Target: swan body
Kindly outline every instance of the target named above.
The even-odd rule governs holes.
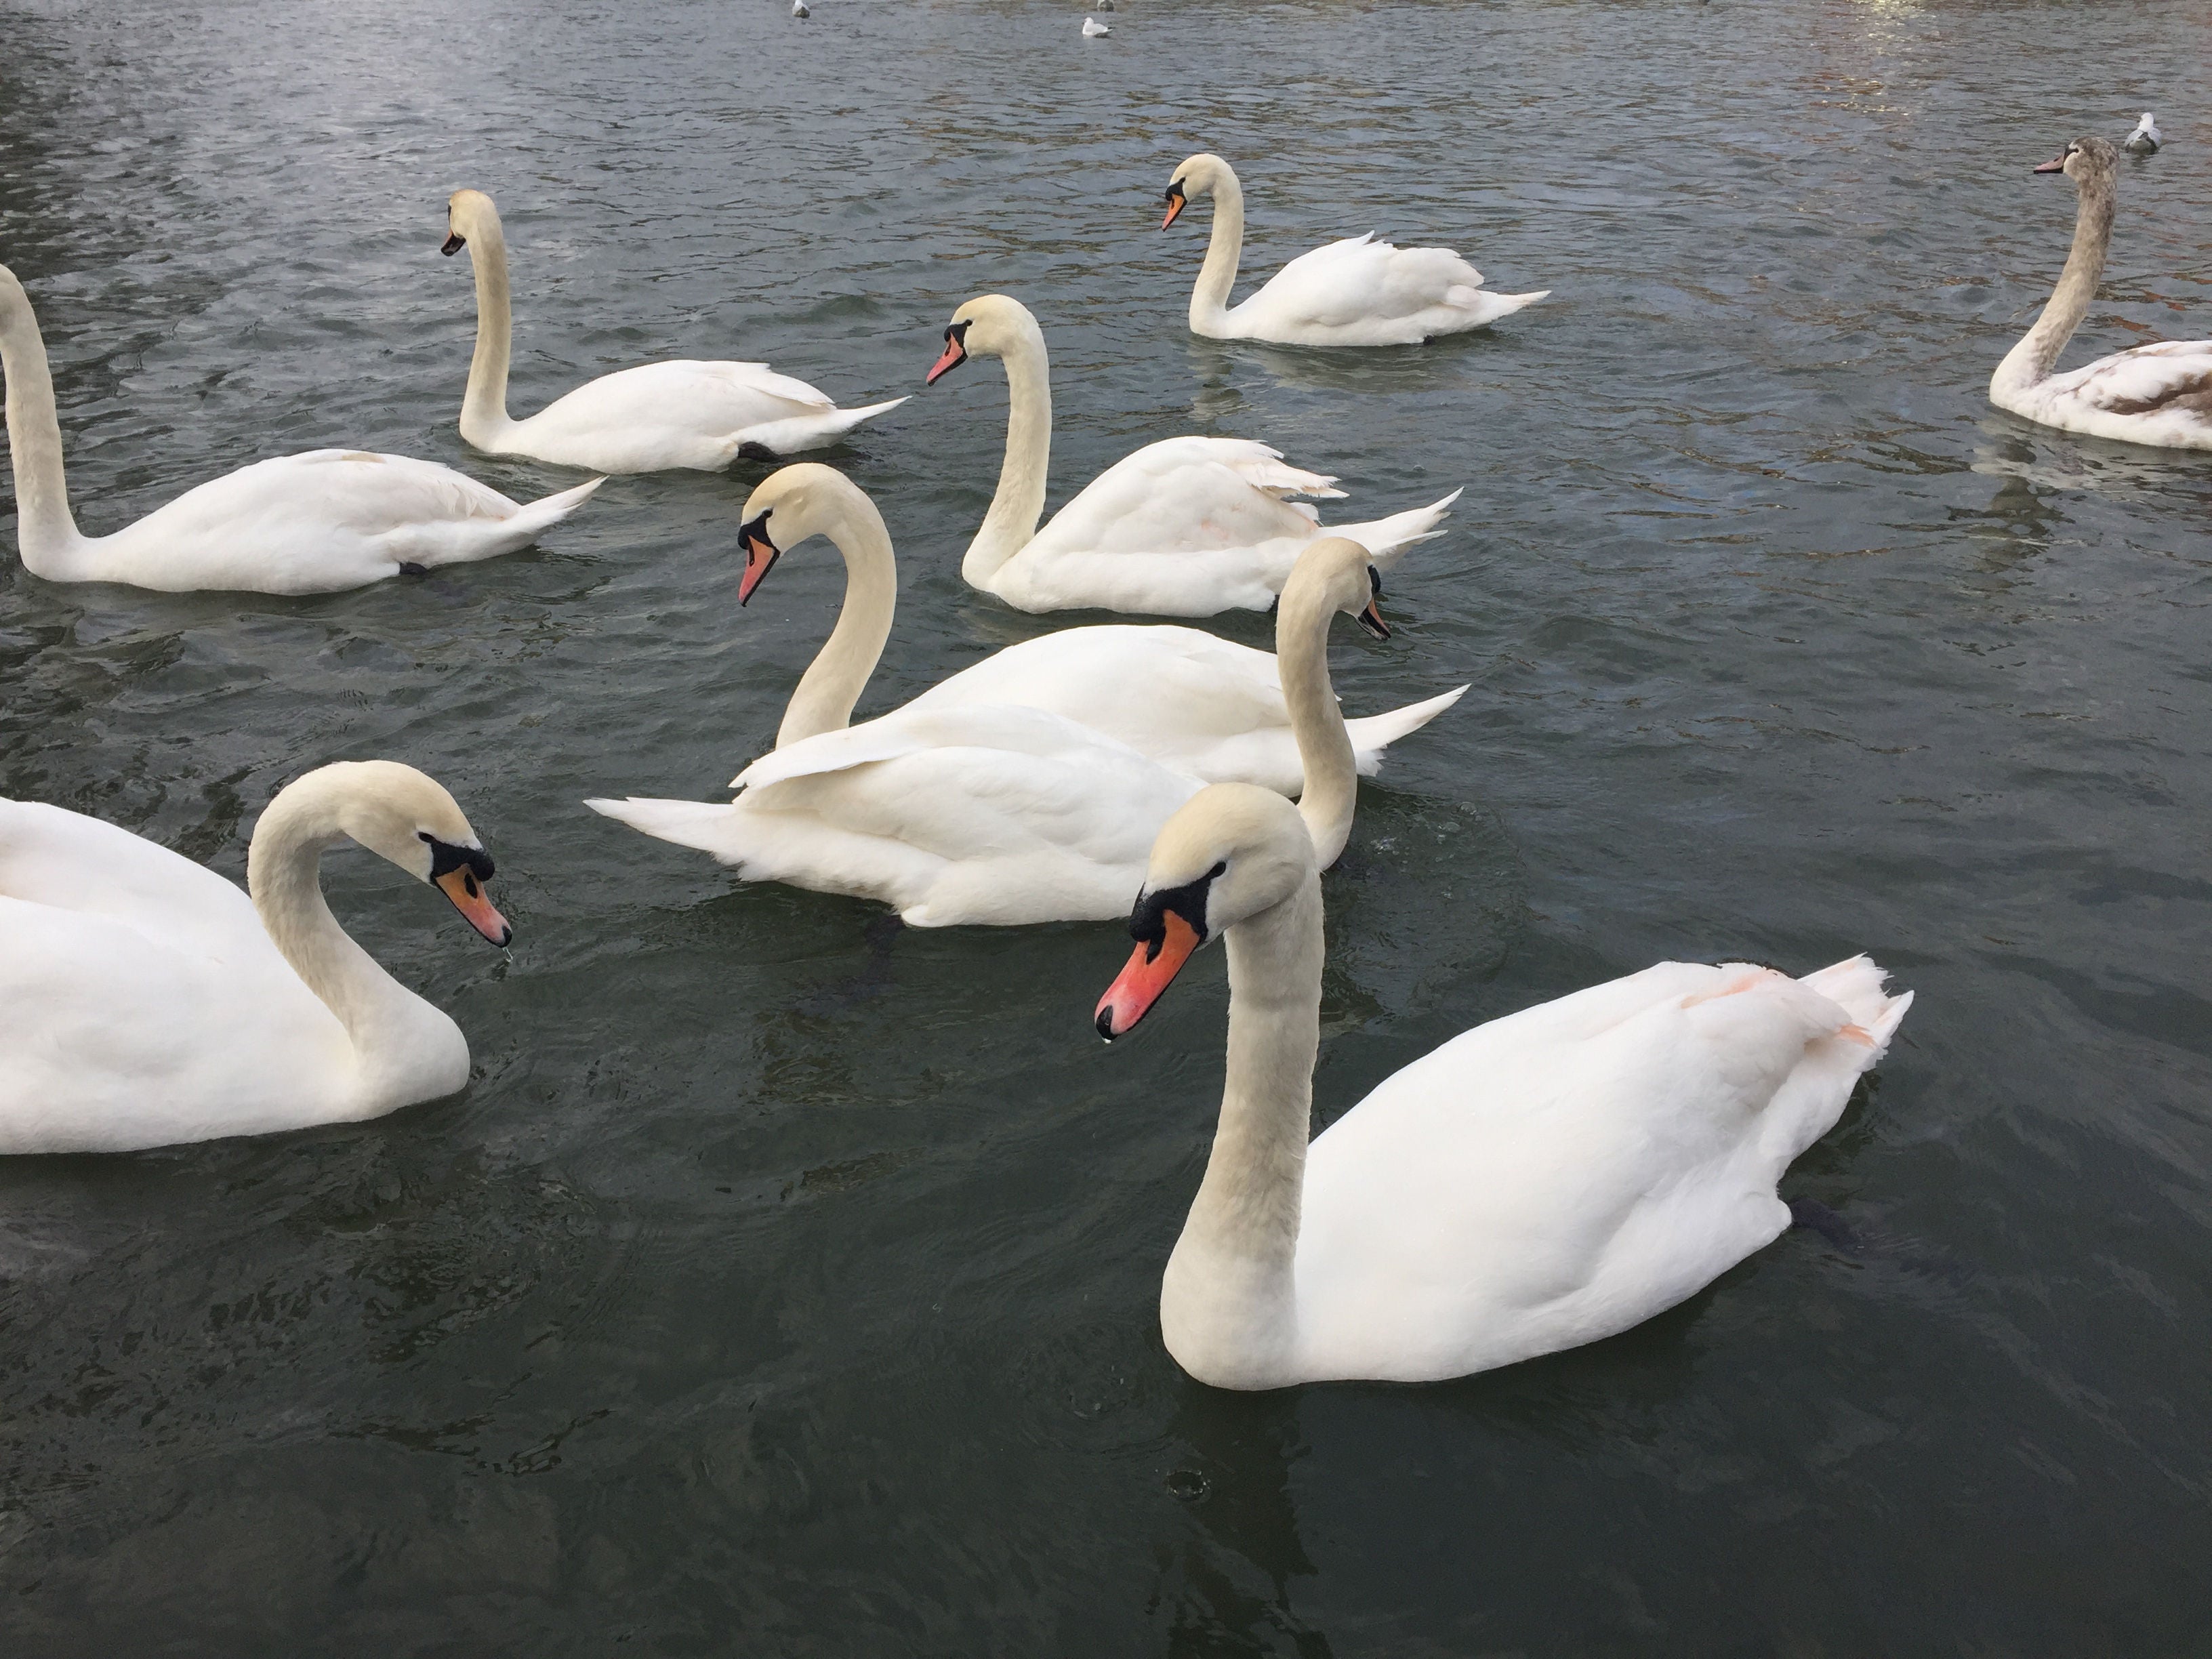
[[[1111,1040],[1130,1029],[1202,942],[1224,934],[1230,968],[1229,1066],[1218,1132],[1197,1198],[1164,1275],[1160,1321],[1168,1351],[1193,1377],[1220,1388],[1262,1389],[1334,1380],[1435,1381],[1487,1370],[1618,1334],[1674,1305],[1781,1234],[1790,1217],[1775,1187],[1790,1161],[1835,1124],[1858,1077],[1879,1060],[1912,999],[1885,995],[1881,970],[1863,956],[1800,979],[1745,963],[1665,963],[1474,1028],[1389,1078],[1308,1145],[1323,954],[1322,896],[1309,842],[1279,797],[1223,784],[1187,802],[1162,830],[1130,926],[1140,943],[1097,1010],[1098,1029]]]
[[[586,804],[651,836],[705,850],[748,878],[887,902],[915,927],[1108,919],[1124,912],[1159,826],[1200,784],[1086,726],[1040,708],[994,704],[906,708],[868,722],[798,735],[789,712],[779,746],[737,777],[738,799],[726,805],[635,799]],[[1349,835],[1358,778],[1352,745],[1328,685],[1325,649],[1329,619],[1339,611],[1373,616],[1367,552],[1355,542],[1331,538],[1310,547],[1285,592],[1278,623],[1278,655],[1306,780],[1298,808],[1320,868],[1334,862]]]
[[[2141,155],[2154,154],[2160,147],[2163,140],[2151,112],[2143,112],[2137,125],[2123,142],[2123,148],[2130,152]]]
[[[1214,227],[1189,307],[1189,329],[1206,337],[1322,346],[1377,346],[1418,343],[1428,338],[1483,327],[1547,296],[1549,290],[1506,295],[1485,290],[1481,273],[1455,252],[1441,248],[1401,248],[1368,235],[1334,241],[1296,258],[1245,301],[1231,309],[1227,303],[1241,261],[1244,216],[1242,186],[1230,164],[1216,155],[1190,156],[1176,170],[1165,195],[1169,206],[1162,228],[1172,225],[1193,196],[1211,195],[1214,203]]]
[[[2053,374],[2059,356],[2092,305],[2107,254],[2116,205],[2118,151],[2106,138],[2089,137],[2070,143],[2060,157],[2035,169],[2039,173],[2063,173],[2076,181],[2080,199],[2075,239],[2059,282],[2035,325],[2002,361],[1992,377],[1989,395],[1993,404],[2039,423],[2092,435],[2168,448],[2212,449],[2212,340],[2158,343],[2118,352],[2065,374]]]
[[[472,562],[520,550],[571,513],[599,488],[599,479],[524,506],[445,466],[401,456],[331,448],[269,459],[201,484],[112,534],[92,538],[79,532],[68,498],[58,421],[48,362],[29,299],[13,273],[0,266],[0,367],[7,377],[6,421],[16,486],[19,556],[33,574],[54,581],[112,581],[158,591],[234,590],[292,595],[343,591],[416,569]]]
[[[1112,32],[1109,26],[1097,21],[1095,18],[1086,15],[1084,21],[1081,32],[1085,38],[1097,38],[1109,35]]]
[[[452,1018],[392,979],[337,927],[319,890],[317,867],[325,849],[352,838],[441,888],[487,938],[505,945],[512,933],[484,893],[493,866],[449,794],[422,774],[390,762],[337,763],[304,775],[279,793],[257,823],[248,860],[251,896],[207,869],[119,828],[52,805],[0,799],[0,1153],[114,1152],[362,1119],[460,1091],[469,1079],[468,1044]]]
[[[463,189],[449,199],[449,234],[441,249],[447,256],[467,248],[472,259],[479,328],[459,424],[463,438],[479,450],[623,474],[676,469],[722,471],[740,456],[772,457],[828,446],[860,422],[896,407],[902,398],[854,410],[842,410],[817,388],[757,362],[673,361],[637,366],[588,381],[523,421],[508,417],[506,399],[511,349],[511,299],[503,229],[492,198],[480,191]]]
[[[1183,626],[1109,624],[1065,629],[1002,649],[919,695],[904,709],[1009,705],[1039,708],[1088,727],[1171,769],[1205,781],[1243,779],[1294,796],[1303,788],[1303,768],[1275,656]],[[826,536],[844,556],[848,583],[836,627],[794,692],[778,738],[779,747],[846,725],[891,635],[898,570],[890,537],[874,505],[848,478],[819,464],[799,463],[763,479],[745,502],[740,604],[747,603],[783,552],[817,535]],[[1459,699],[1464,686],[1423,702],[1346,723],[1360,775],[1374,775],[1389,742],[1422,726]]]
[[[1189,617],[1271,607],[1304,549],[1322,536],[1345,536],[1367,547],[1373,562],[1387,570],[1412,544],[1431,538],[1459,491],[1428,506],[1364,523],[1322,526],[1316,509],[1291,497],[1341,498],[1332,478],[1286,465],[1280,453],[1256,441],[1193,435],[1160,441],[1129,454],[1095,478],[1040,529],[1050,454],[1051,416],[1048,356],[1041,330],[1028,308],[1004,295],[984,295],[962,305],[945,331],[945,350],[929,374],[932,382],[971,356],[998,356],[1005,364],[1011,395],[1006,455],[993,504],[963,560],[968,583],[1032,613],[1079,607]]]

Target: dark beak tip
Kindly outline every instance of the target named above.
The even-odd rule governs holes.
[[[1102,1039],[1109,1043],[1115,1040],[1115,1034],[1113,1029],[1114,1010],[1110,1005],[1100,1009],[1096,1018],[1095,1026]]]
[[[451,257],[465,246],[465,239],[457,234],[449,235],[441,247],[441,255]]]

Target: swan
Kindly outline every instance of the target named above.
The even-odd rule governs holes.
[[[338,927],[319,889],[323,852],[350,838],[438,888],[485,939],[505,947],[513,932],[485,892],[495,866],[451,795],[425,774],[394,762],[326,764],[286,786],[259,817],[249,847],[246,894],[210,871],[118,827],[50,805],[0,799],[0,1153],[118,1152],[370,1118],[462,1090],[470,1078],[467,1042],[451,1018],[393,980]]]
[[[637,366],[589,380],[524,421],[511,420],[505,409],[511,344],[509,283],[503,230],[495,205],[483,192],[464,188],[449,198],[449,234],[440,251],[449,257],[466,247],[471,258],[478,314],[477,337],[459,422],[462,437],[480,451],[586,467],[605,473],[635,473],[672,469],[722,471],[737,458],[767,459],[830,445],[857,424],[898,406],[902,397],[854,410],[840,410],[817,389],[757,362],[669,361]]]
[[[1086,15],[1084,21],[1081,32],[1085,38],[1098,38],[1110,35],[1111,30],[1109,26],[1097,21],[1095,18]]]
[[[1242,779],[1294,796],[1304,787],[1302,767],[1274,656],[1185,626],[1107,624],[1065,629],[1003,648],[905,703],[904,711],[1008,704],[1043,709],[1102,733],[1166,767],[1206,781]],[[836,628],[794,691],[777,738],[778,748],[848,726],[852,708],[873,672],[891,631],[898,578],[893,545],[874,502],[844,475],[817,463],[799,463],[770,475],[744,505],[739,603],[745,605],[783,552],[817,535],[827,538],[844,557],[847,588]],[[1389,743],[1422,726],[1459,699],[1466,685],[1417,704],[1346,723],[1359,774],[1375,775]]]
[[[1373,562],[1387,569],[1414,542],[1428,538],[1458,495],[1376,521],[1323,528],[1315,510],[1289,496],[1342,497],[1331,478],[1287,466],[1279,453],[1256,441],[1191,435],[1165,440],[1134,451],[1091,481],[1040,530],[1052,441],[1048,356],[1041,329],[1030,311],[1008,296],[988,294],[959,307],[945,332],[945,350],[925,378],[932,384],[972,356],[998,356],[1005,365],[1011,395],[1005,456],[994,501],[963,560],[963,576],[970,585],[1032,613],[1076,607],[1188,617],[1271,608],[1301,550],[1322,535],[1346,536],[1369,547]]]
[[[1234,310],[1227,306],[1241,261],[1244,221],[1242,185],[1227,161],[1203,152],[1184,161],[1170,177],[1162,229],[1173,226],[1193,196],[1212,195],[1216,212],[1207,252],[1193,293],[1188,316],[1190,331],[1203,337],[1321,346],[1377,346],[1418,343],[1431,337],[1480,328],[1547,296],[1549,290],[1504,295],[1481,289],[1482,275],[1455,252],[1440,248],[1401,249],[1368,235],[1334,241],[1297,258]]]
[[[158,591],[234,590],[291,595],[338,592],[404,573],[488,558],[522,549],[583,503],[600,485],[599,478],[525,506],[443,465],[392,454],[327,449],[267,459],[204,483],[110,535],[88,538],[79,532],[68,499],[58,418],[47,356],[29,298],[13,272],[0,265],[0,369],[6,380],[5,419],[15,484],[18,552],[26,568],[48,581],[113,581]]]
[[[1775,1188],[1787,1165],[1837,1121],[1860,1074],[1877,1063],[1912,1000],[1883,994],[1884,973],[1863,955],[1798,980],[1762,966],[1668,963],[1474,1028],[1395,1073],[1308,1145],[1324,952],[1322,899],[1310,836],[1281,798],[1245,785],[1221,784],[1185,802],[1160,831],[1129,924],[1137,947],[1097,1006],[1096,1026],[1110,1042],[1134,1026],[1201,943],[1226,936],[1230,991],[1227,1073],[1218,1129],[1198,1193],[1164,1274],[1159,1316],[1167,1350],[1191,1376],[1218,1388],[1256,1389],[1334,1380],[1436,1381],[1478,1372],[1619,1333],[1679,1303],[1782,1233],[1790,1218]]]
[[[588,807],[659,838],[702,849],[742,876],[884,902],[915,927],[1114,919],[1125,912],[1160,825],[1202,785],[1078,722],[1039,708],[1006,704],[906,708],[857,726],[829,728],[782,744],[737,776],[738,798],[728,805],[637,799],[587,800]],[[1334,864],[1350,833],[1358,777],[1352,743],[1329,686],[1326,654],[1328,624],[1335,613],[1376,615],[1368,552],[1356,542],[1329,537],[1307,548],[1284,592],[1277,622],[1278,659],[1306,781],[1298,807],[1318,868]]]
[[[2155,153],[2162,144],[2162,136],[2155,123],[2153,113],[2148,111],[2142,112],[2137,126],[2123,142],[2123,148],[2131,153],[2144,155]]]
[[[2038,321],[1998,365],[1990,386],[1992,404],[2033,422],[2063,429],[2162,447],[2212,449],[2212,340],[2164,342],[2120,351],[2063,374],[2051,373],[2065,345],[2090,308],[2106,258],[2116,205],[2118,151],[2107,139],[2087,136],[2069,143],[2061,155],[2033,169],[2039,173],[2063,173],[2078,185],[2079,207],[2073,245],[2058,283]]]

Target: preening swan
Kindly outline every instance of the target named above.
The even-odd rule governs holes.
[[[328,449],[268,459],[204,483],[110,535],[88,538],[79,532],[68,497],[58,418],[48,361],[29,298],[12,272],[0,265],[0,368],[6,379],[5,416],[15,484],[19,556],[32,574],[53,581],[111,581],[162,591],[232,590],[301,595],[349,589],[400,574],[483,559],[520,550],[575,509],[599,488],[597,479],[526,506],[442,465],[396,455]]]
[[[113,1152],[366,1119],[460,1091],[470,1076],[467,1042],[453,1019],[393,980],[338,927],[319,891],[322,853],[349,838],[439,889],[483,937],[504,947],[513,932],[485,892],[494,865],[448,793],[414,768],[380,761],[329,764],[287,785],[263,811],[249,845],[248,896],[214,872],[124,830],[50,805],[0,800],[0,1153]]]
[[[2147,155],[2155,153],[2162,145],[2162,137],[2151,112],[2143,112],[2137,125],[2123,142],[2123,148],[2132,153]]]
[[[1322,527],[1316,510],[1290,496],[1342,497],[1331,478],[1286,466],[1280,453],[1256,441],[1194,436],[1169,439],[1140,448],[1100,474],[1040,529],[1049,463],[1052,422],[1048,357],[1042,331],[1026,307],[994,294],[974,299],[959,307],[945,332],[945,349],[926,378],[931,384],[971,356],[997,356],[1004,362],[1011,394],[1005,457],[994,501],[963,560],[963,579],[1022,610],[1036,612],[1074,608],[1190,617],[1270,608],[1303,548],[1326,534],[1347,537],[1366,546],[1375,564],[1388,569],[1411,544],[1430,538],[1459,491],[1432,505],[1367,523]]]
[[[528,457],[610,473],[634,473],[671,469],[721,471],[739,457],[771,458],[827,446],[861,422],[887,411],[905,400],[896,398],[855,410],[840,410],[817,389],[757,362],[668,361],[623,369],[585,383],[524,421],[511,420],[506,408],[511,344],[509,281],[502,226],[491,198],[465,188],[449,199],[449,234],[440,251],[449,256],[467,247],[472,261],[478,316],[477,336],[459,423],[463,439],[484,453]]]
[[[2109,140],[2089,136],[2069,143],[2061,155],[2033,169],[2039,173],[2065,173],[2078,185],[2079,204],[2072,247],[2057,287],[2035,325],[2001,362],[1991,379],[1989,398],[1995,405],[2040,423],[2071,431],[2162,447],[2212,449],[2212,340],[2158,343],[2116,353],[2066,374],[2052,374],[2059,356],[2092,305],[2107,254],[2116,206],[2118,152]]]
[[[1110,1041],[1135,1025],[1200,945],[1226,936],[1230,987],[1227,1078],[1212,1155],[1161,1287],[1161,1326],[1168,1351],[1191,1376],[1218,1387],[1253,1389],[1332,1380],[1435,1381],[1486,1370],[1617,1334],[1675,1304],[1782,1233],[1790,1218],[1775,1188],[1789,1163],[1837,1121],[1859,1076],[1878,1061],[1912,999],[1884,995],[1882,970],[1859,956],[1797,981],[1765,967],[1668,963],[1474,1028],[1390,1077],[1308,1145],[1324,950],[1322,901],[1310,836],[1279,796],[1235,784],[1212,786],[1180,808],[1162,830],[1129,924],[1137,948],[1098,1006],[1095,1023]]]
[[[1103,625],[1065,629],[1004,648],[919,695],[902,712],[986,704],[1026,706],[1063,716],[1202,781],[1245,780],[1294,796],[1303,787],[1302,768],[1274,655],[1174,625]],[[746,604],[782,553],[818,534],[830,539],[844,558],[848,583],[836,627],[799,684],[777,738],[778,748],[846,725],[890,638],[898,579],[892,543],[873,502],[843,475],[817,464],[801,462],[763,479],[745,503],[740,538],[746,559],[738,601]],[[1389,743],[1426,724],[1464,693],[1464,686],[1415,705],[1346,723],[1360,775],[1375,775]]]
[[[1086,726],[1035,708],[988,704],[907,708],[856,726],[829,729],[786,743],[738,775],[731,805],[635,799],[586,803],[647,834],[708,852],[744,877],[884,902],[916,927],[1109,919],[1124,913],[1160,825],[1200,784]],[[1367,551],[1357,543],[1329,537],[1307,549],[1284,591],[1276,628],[1281,679],[1306,782],[1298,806],[1318,868],[1333,865],[1349,836],[1358,779],[1351,741],[1329,685],[1326,657],[1328,627],[1337,612],[1362,616],[1377,628]]]
[[[1482,275],[1455,252],[1440,248],[1400,248],[1367,235],[1332,242],[1297,258],[1240,306],[1227,306],[1241,260],[1244,215],[1242,186],[1230,164],[1217,155],[1200,153],[1179,165],[1167,189],[1164,229],[1173,225],[1192,197],[1211,195],[1214,203],[1213,229],[1189,307],[1189,328],[1203,337],[1323,346],[1377,346],[1410,343],[1484,326],[1547,296],[1549,290],[1504,295],[1481,289]]]

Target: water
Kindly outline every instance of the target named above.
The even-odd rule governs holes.
[[[2212,330],[2212,125],[2186,102],[2212,31],[2191,5],[1125,3],[1109,41],[1082,41],[1078,6],[823,1],[803,26],[774,0],[675,4],[76,5],[8,0],[0,74],[0,254],[29,284],[54,356],[79,515],[99,531],[258,456],[331,443],[410,452],[533,496],[574,475],[471,455],[453,431],[473,323],[465,264],[434,257],[453,187],[498,198],[519,282],[515,409],[655,354],[763,356],[848,402],[919,394],[833,457],[878,499],[906,562],[897,634],[862,712],[886,708],[990,647],[1050,629],[965,590],[956,562],[996,479],[1005,392],[992,363],[920,388],[952,308],[994,289],[1032,305],[1055,353],[1054,501],[1137,443],[1190,429],[1258,436],[1344,479],[1357,517],[1468,489],[1451,529],[1391,581],[1389,645],[1339,630],[1338,684],[1355,711],[1474,682],[1460,708],[1401,747],[1332,878],[1321,1116],[1464,1025],[1669,956],[1747,955],[1805,969],[1867,947],[1922,998],[1875,1085],[1784,1188],[1835,1212],[1626,1337],[1457,1384],[1217,1395],[1183,1379],[1159,1347],[1153,1297],[1203,1158],[1220,1075],[1221,962],[1211,954],[1133,1042],[1102,1048],[1088,1016],[1127,946],[1109,926],[883,935],[862,905],[764,888],[585,813],[586,793],[711,796],[771,735],[840,592],[836,557],[815,543],[739,612],[736,509],[764,469],[617,480],[536,555],[311,601],[52,586],[0,562],[0,789],[102,815],[238,876],[252,817],[285,779],[331,757],[402,757],[450,785],[500,860],[511,962],[377,860],[334,856],[326,883],[356,935],[463,1023],[479,1071],[466,1097],[352,1128],[145,1154],[0,1164],[0,1635],[15,1653],[1217,1655],[2157,1653],[2201,1648],[2211,1461],[2212,991],[2208,991],[2212,463],[2037,431],[1985,405],[1987,374],[2056,276],[2073,220],[2071,186],[2027,172],[2072,136],[2161,112],[2168,149],[2126,168],[2112,274],[2072,356]],[[1203,147],[1235,159],[1253,198],[1248,273],[1361,228],[1460,246],[1504,289],[1556,292],[1492,335],[1352,357],[1193,341],[1182,322],[1206,223],[1156,230],[1168,172]]]

